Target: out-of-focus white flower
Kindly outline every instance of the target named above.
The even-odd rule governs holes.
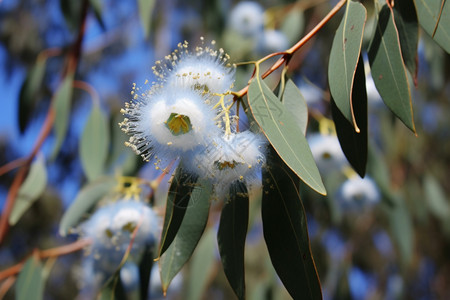
[[[264,12],[263,8],[259,3],[251,1],[242,1],[237,4],[232,10],[229,17],[229,27],[235,31],[246,37],[255,37],[261,33],[262,33],[264,25]]]
[[[250,131],[238,133],[234,133],[220,137],[214,140],[211,145],[202,152],[194,154],[187,167],[193,172],[204,178],[209,178],[214,184],[217,198],[221,199],[228,193],[230,185],[236,181],[244,181],[250,188],[252,184],[257,184],[261,167],[265,162],[265,147],[267,142],[265,138],[262,134],[256,134]]]
[[[331,172],[337,171],[341,171],[342,169],[347,163],[344,153],[343,153],[337,137],[333,135],[312,134],[308,136],[309,145],[316,163],[320,171],[325,174]]]
[[[375,183],[370,177],[360,178],[359,176],[355,175],[343,183],[338,192],[338,198],[341,202],[344,208],[352,208],[356,209],[365,207],[370,206],[376,203],[380,200],[380,194],[378,188]]]
[[[133,232],[138,228],[131,247],[128,261],[138,263],[145,250],[152,249],[156,244],[160,228],[159,219],[150,207],[145,203],[131,200],[121,200],[116,202],[110,203],[100,208],[86,221],[80,225],[80,233],[84,238],[88,238],[92,241],[91,245],[86,249],[86,256],[83,261],[80,279],[82,288],[81,294],[84,295],[97,293],[99,289],[105,282],[117,269],[126,251],[130,244]]]
[[[278,30],[269,29],[264,31],[259,42],[258,49],[260,53],[267,54],[275,52],[279,52],[283,51],[287,49],[289,45],[289,41],[284,33]]]

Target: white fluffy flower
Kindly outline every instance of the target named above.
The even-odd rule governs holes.
[[[242,1],[237,4],[232,10],[230,14],[229,21],[229,27],[235,31],[246,37],[254,37],[258,35],[263,31],[264,23],[264,11],[262,7],[259,3],[251,1]]]
[[[239,181],[243,181],[249,186],[256,183],[261,171],[261,167],[265,162],[265,153],[266,138],[261,134],[256,134],[249,131],[238,133],[233,133],[229,135],[225,135],[214,140],[211,145],[202,152],[193,155],[192,159],[188,161],[188,169],[204,178],[209,178],[215,186],[215,190],[217,198],[222,198],[227,193],[232,182]]]
[[[353,208],[360,208],[372,205],[376,203],[380,200],[380,194],[378,189],[374,181],[369,177],[361,178],[358,176],[354,176],[343,183],[341,187],[338,192],[338,199],[340,199],[344,207]]]
[[[344,153],[343,153],[337,137],[332,135],[313,134],[308,136],[308,140],[312,154],[319,169],[322,173],[326,173],[336,171],[341,171],[342,169],[347,163]]]

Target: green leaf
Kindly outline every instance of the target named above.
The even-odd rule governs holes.
[[[96,18],[99,23],[102,29],[105,29],[105,26],[102,19],[102,5],[101,0],[89,0],[89,2],[94,12]]]
[[[352,126],[338,108],[333,97],[331,101],[332,114],[336,129],[337,134],[341,147],[347,159],[358,174],[362,177],[364,177],[366,169],[368,146],[367,97],[365,81],[364,63],[361,55],[360,55],[354,79],[353,88],[352,87],[353,109],[356,122],[359,126],[360,132],[356,132]]]
[[[75,74],[71,73],[66,76],[61,83],[54,95],[52,101],[52,105],[55,112],[55,117],[54,126],[56,137],[56,142],[53,150],[52,157],[55,158],[62,144],[67,130],[70,114],[71,101],[73,88],[72,87],[74,75]]]
[[[82,166],[89,181],[94,181],[103,173],[104,165],[107,159],[109,144],[109,130],[108,123],[98,104],[94,103],[92,110],[84,129],[79,146],[80,159],[82,164]]]
[[[403,61],[413,77],[415,82],[417,81],[417,65],[418,61],[417,54],[419,35],[417,15],[413,0],[402,0],[396,2],[393,10],[394,14],[395,23],[398,31]]]
[[[208,219],[210,203],[210,197],[212,190],[212,186],[210,182],[205,180],[200,180],[195,187],[191,195],[190,204],[187,208],[186,212],[179,230],[170,246],[160,258],[159,262],[160,264],[161,280],[163,291],[167,291],[169,285],[172,280],[191,256],[205,228]]]
[[[410,129],[415,133],[415,127],[413,119],[413,113],[411,99],[411,94],[405,67],[401,53],[400,44],[391,9],[385,4],[380,11],[378,17],[378,21],[375,33],[370,45],[368,54],[373,80],[378,91],[384,102],[401,121]]]
[[[25,180],[19,190],[11,213],[9,219],[9,224],[12,226],[16,224],[23,215],[40,196],[41,196],[45,189],[47,182],[47,174],[44,157],[41,154],[33,163]]]
[[[376,150],[373,145],[370,145],[368,153],[368,172],[373,178],[380,190],[383,196],[382,199],[387,205],[391,207],[395,205],[392,194],[392,190],[390,182],[390,173],[386,163],[381,155]]]
[[[328,77],[331,95],[334,100],[336,105],[348,121],[354,126],[358,133],[360,124],[357,123],[353,103],[353,92],[355,76],[358,60],[359,60],[366,17],[366,10],[361,3],[352,1],[347,1],[347,5],[345,14],[336,32],[331,49],[328,70]]]
[[[21,133],[23,133],[30,118],[35,108],[36,104],[38,100],[38,94],[41,87],[42,86],[45,73],[46,59],[38,59],[36,63],[28,73],[26,78],[21,88],[19,98],[19,108],[18,110],[19,114],[18,118],[19,122],[19,129]]]
[[[182,223],[183,219],[188,207],[192,192],[196,185],[196,178],[182,169],[182,165],[179,165],[172,180],[167,198],[165,214],[158,256],[161,256],[168,248],[174,239]]]
[[[304,30],[305,18],[304,13],[301,9],[293,8],[288,13],[282,21],[280,31],[284,33],[288,40],[290,44],[297,42],[301,36]]]
[[[263,171],[263,180],[262,219],[264,236],[273,266],[287,290],[294,299],[322,299],[320,282],[310,248],[305,211],[298,192],[299,180],[272,149],[266,167]]]
[[[245,241],[248,227],[249,209],[249,197],[245,183],[237,182],[230,187],[230,198],[223,206],[217,238],[221,259],[225,274],[238,299],[245,299],[245,280],[244,257]]]
[[[153,266],[154,258],[154,252],[150,249],[154,247],[146,247],[142,258],[139,264],[139,268],[140,288],[140,295],[142,300],[148,299],[147,298],[149,288],[151,272]]]
[[[154,0],[138,0],[139,9],[139,13],[142,27],[143,27],[144,33],[146,38],[148,38],[150,34],[151,28],[152,15],[156,1]]]
[[[428,208],[431,213],[442,221],[446,221],[446,220],[450,219],[450,205],[441,186],[435,177],[429,174],[427,174],[424,179],[424,189],[425,195],[427,202]]]
[[[290,78],[287,83],[282,97],[282,101],[287,111],[291,112],[297,122],[298,127],[300,128],[304,135],[306,135],[307,126],[308,120],[308,111],[307,104],[305,99],[298,88]]]
[[[125,290],[124,289],[122,282],[119,275],[118,271],[108,282],[106,286],[103,287],[98,296],[97,299],[102,300],[127,299]]]
[[[32,256],[27,260],[20,273],[15,286],[16,300],[25,300],[34,299],[36,300],[43,299],[44,289],[44,282],[42,274],[43,270],[42,264],[36,256]]]
[[[322,181],[305,136],[298,132],[296,121],[293,116],[277,98],[265,83],[259,76],[259,72],[257,72],[256,77],[250,84],[248,92],[249,105],[253,116],[260,127],[272,145],[280,156],[285,162],[307,185],[321,194],[327,194]]]
[[[440,46],[448,53],[450,54],[450,4],[445,0],[414,0],[417,10],[417,12],[420,24],[429,35],[433,37],[434,41]]]
[[[216,266],[215,261],[216,260],[215,253],[215,233],[213,229],[208,229],[204,234],[198,245],[196,250],[192,256],[192,259],[190,263],[189,276],[189,282],[187,287],[186,298],[188,300],[192,300],[203,299],[202,295],[203,295],[206,289],[207,285]]]
[[[107,177],[103,177],[87,185],[80,191],[75,199],[70,206],[65,212],[62,218],[60,223],[59,232],[61,236],[66,236],[70,229],[76,226],[87,212],[96,205],[99,200],[114,188],[117,184],[115,178]]]
[[[65,19],[66,23],[71,30],[74,30],[78,28],[81,20],[80,15],[81,17],[82,3],[84,2],[80,1],[60,0],[59,2],[61,10]]]

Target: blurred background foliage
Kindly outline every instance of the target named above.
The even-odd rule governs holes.
[[[279,30],[285,38],[265,46],[255,45],[255,41],[238,35],[229,24],[230,13],[238,1],[120,0],[71,1],[67,0],[1,0],[0,5],[0,85],[2,106],[0,121],[0,166],[28,156],[36,143],[53,97],[59,97],[62,108],[57,109],[56,121],[66,112],[67,130],[57,129],[43,142],[33,163],[36,178],[19,192],[19,196],[35,198],[36,202],[26,204],[3,241],[0,250],[0,270],[6,269],[29,255],[34,248],[45,249],[76,241],[76,236],[62,237],[57,233],[61,216],[85,184],[101,176],[116,174],[138,176],[151,180],[160,174],[144,163],[123,145],[125,138],[116,124],[123,118],[118,110],[130,99],[131,84],[143,85],[145,80],[153,81],[152,64],[171,52],[179,42],[186,40],[194,45],[202,35],[207,40],[214,40],[229,53],[234,62],[254,60],[272,52],[281,51],[295,43],[324,17],[337,1],[260,1],[264,14],[265,30]],[[369,150],[368,173],[375,181],[381,194],[381,201],[370,205],[340,205],[339,188],[346,178],[342,172],[321,171],[329,196],[321,196],[305,188],[302,192],[302,200],[306,210],[312,250],[326,299],[450,299],[450,198],[450,155],[450,57],[421,29],[418,52],[418,85],[412,90],[417,137],[401,124],[381,102],[377,94],[369,90]],[[328,59],[335,31],[340,21],[341,12],[291,58],[288,73],[305,97],[310,112],[307,137],[319,131],[324,116],[332,118],[327,80]],[[167,294],[172,299],[197,299],[202,293],[205,299],[232,299],[234,295],[224,275],[213,237],[220,213],[213,205],[208,228],[192,258]],[[258,199],[250,203],[250,224],[245,253],[247,292],[248,299],[290,299],[288,294],[274,272],[263,240]],[[58,258],[45,283],[45,299],[73,299],[79,293],[76,279],[82,253],[78,252]],[[17,170],[1,173],[0,188],[0,206],[4,208],[7,196]],[[237,89],[245,86],[252,73],[252,67],[240,66],[237,75]],[[69,61],[78,55],[73,84],[66,89],[59,82],[74,70]],[[99,128],[101,140],[86,136],[84,129],[93,113],[93,128]],[[368,29],[373,23],[373,2],[362,1],[368,10]],[[363,39],[363,49],[367,49],[372,34],[367,29]],[[275,73],[267,80],[274,89],[279,79]],[[84,10],[86,14],[83,36],[79,35]],[[81,147],[82,139],[87,139],[93,150]],[[15,292],[11,288],[5,298],[13,298]],[[153,297],[160,297],[160,292],[152,289]],[[60,151],[54,149],[60,139]]]

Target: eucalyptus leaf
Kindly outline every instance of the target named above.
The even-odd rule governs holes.
[[[73,89],[72,87],[74,75],[75,74],[71,73],[66,75],[54,95],[52,101],[52,107],[54,110],[55,116],[54,127],[56,136],[56,140],[52,155],[53,159],[57,155],[63,142],[67,130],[70,113],[71,101]]]
[[[287,38],[290,44],[292,44],[298,41],[300,37],[304,30],[305,18],[304,13],[302,10],[295,8],[291,9],[283,20],[280,29],[284,34]]]
[[[210,204],[210,198],[212,191],[212,186],[210,182],[206,180],[199,180],[192,192],[188,206],[180,227],[173,241],[168,248],[160,258],[159,260],[162,286],[163,291],[166,292],[172,280],[191,256],[204,231],[208,219]]]
[[[12,210],[9,219],[9,224],[12,226],[16,224],[23,215],[31,206],[43,193],[47,184],[47,172],[43,155],[39,155],[36,160],[32,164],[28,174],[25,180],[21,186],[19,190]]]
[[[361,3],[352,1],[347,1],[347,7],[343,18],[336,32],[331,49],[328,70],[328,77],[331,95],[333,98],[337,107],[348,121],[354,126],[356,131],[359,131],[359,125],[356,120],[354,105],[353,91],[356,71],[360,55],[366,17],[366,10]]]
[[[308,122],[308,110],[306,101],[301,92],[295,84],[290,78],[286,84],[282,98],[282,102],[288,111],[292,113],[297,122],[298,127],[300,128],[304,135],[306,135],[307,126]]]
[[[149,288],[150,281],[151,277],[151,271],[153,266],[154,260],[154,254],[152,247],[148,247],[148,245],[145,249],[144,253],[139,264],[139,268],[140,288],[140,294],[141,300],[143,300],[147,299]]]
[[[152,15],[156,2],[155,0],[138,0],[139,10],[138,8],[142,27],[144,31],[145,37],[148,38],[150,34],[151,29]]]
[[[37,257],[33,255],[26,261],[19,275],[15,284],[15,291],[17,300],[26,300],[33,299],[38,300],[43,299],[44,293],[44,287],[45,283],[42,276],[43,272],[43,268],[41,263]]]
[[[104,28],[105,30],[105,26],[102,19],[102,9],[103,11],[102,4],[101,0],[89,0],[89,2],[94,12],[96,18],[103,30]]]
[[[269,252],[272,263],[279,277],[290,294],[295,299],[322,299],[320,282],[312,255],[309,241],[305,211],[298,192],[299,179],[285,164],[277,155],[273,148],[268,159],[267,166],[263,171],[263,181],[262,218],[264,238]]]
[[[102,113],[98,104],[94,103],[89,117],[83,131],[79,145],[80,161],[81,159],[82,166],[89,181],[94,181],[102,175],[105,163],[107,158],[109,145],[109,129],[107,120]]]
[[[278,99],[260,77],[256,73],[256,78],[252,80],[248,92],[249,105],[253,116],[260,127],[276,151],[285,162],[305,183],[320,194],[327,194],[305,136],[296,130],[298,127],[295,119],[292,115]]]
[[[347,159],[358,174],[362,177],[364,177],[366,169],[368,148],[368,122],[367,97],[365,81],[364,63],[361,55],[360,55],[354,79],[352,90],[353,106],[353,110],[355,114],[355,119],[359,127],[360,132],[355,132],[353,126],[347,121],[345,117],[338,108],[336,103],[333,97],[331,102],[332,114],[335,125],[338,138],[342,149]]]
[[[415,127],[413,118],[413,114],[411,94],[405,67],[401,53],[400,43],[398,34],[393,17],[392,11],[387,5],[383,5],[377,17],[377,23],[376,30],[370,45],[368,54],[373,80],[378,91],[384,102],[401,121],[411,130],[415,133]]]
[[[441,186],[435,177],[427,173],[424,179],[424,190],[428,209],[431,213],[442,221],[450,220],[450,204]]]
[[[445,0],[414,0],[416,7],[419,20],[420,24],[424,29],[434,40],[437,44],[443,48],[446,52],[450,54],[450,3]]]
[[[62,218],[60,223],[59,232],[61,236],[66,236],[70,229],[76,226],[88,212],[91,209],[96,205],[99,200],[114,188],[117,184],[115,178],[109,177],[103,177],[87,185],[81,189],[77,196],[70,206],[65,212]]]
[[[240,182],[234,182],[230,189],[230,198],[223,206],[217,238],[221,259],[225,274],[238,299],[245,299],[245,272],[244,259],[245,241],[248,227],[249,209],[249,197],[247,189],[244,183]]]

